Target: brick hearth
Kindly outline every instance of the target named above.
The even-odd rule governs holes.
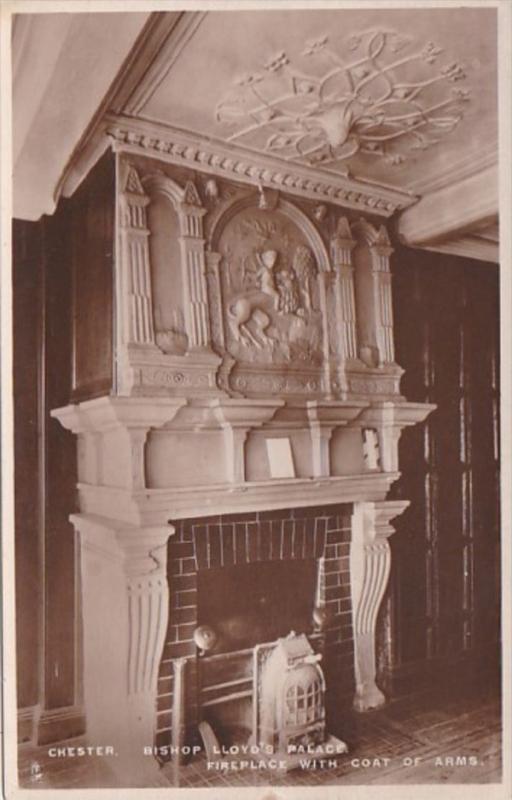
[[[170,609],[168,629],[158,678],[157,716],[158,720],[156,742],[158,746],[169,744],[171,733],[171,717],[173,682],[173,659],[183,657],[187,658],[187,724],[189,736],[193,736],[198,720],[197,665],[197,648],[192,636],[198,624],[198,573],[204,570],[267,561],[305,559],[323,559],[321,588],[322,599],[330,613],[325,637],[323,666],[327,684],[327,708],[345,699],[350,702],[354,692],[354,652],[351,609],[349,561],[351,505],[345,504],[331,506],[205,517],[181,520],[172,523],[176,530],[169,543],[168,560],[168,575],[170,591]]]

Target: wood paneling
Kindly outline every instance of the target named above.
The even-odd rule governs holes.
[[[42,323],[41,304],[41,227],[36,223],[22,223],[15,221],[13,227],[13,360],[14,428],[15,542],[17,685],[18,707],[23,708],[37,704],[39,697],[39,677],[37,667],[41,651],[40,642],[42,587],[40,581],[41,552],[39,546],[39,538],[42,502],[39,466],[39,388],[40,382],[39,361]]]
[[[51,410],[69,403],[72,376],[71,332],[72,328],[71,281],[69,266],[70,222],[70,204],[62,204],[56,214],[44,220],[45,304],[44,314],[45,368],[44,395],[44,459],[45,503],[44,531],[45,567],[45,601],[44,708],[51,709],[73,705],[75,698],[75,560],[74,531],[68,516],[75,508],[76,462],[76,440],[50,414]]]
[[[70,213],[71,229],[70,254],[73,279],[73,371],[72,394],[74,399],[85,399],[110,392],[112,385],[113,307],[113,256],[114,250],[115,180],[114,161],[110,151],[100,160],[70,201]]]
[[[14,221],[13,267],[14,313],[15,513],[18,707],[23,708],[39,704],[43,713],[41,724],[48,727],[45,712],[58,712],[52,716],[53,736],[65,736],[71,720],[75,734],[84,728],[78,707],[75,720],[73,709],[81,703],[79,627],[75,534],[68,515],[76,509],[76,438],[49,415],[53,409],[68,404],[72,397],[84,398],[112,388],[112,269],[114,213],[114,171],[112,154],[105,155],[72,199],[61,201],[55,214],[36,223]],[[57,720],[59,710],[63,710],[62,725]]]
[[[391,652],[384,656],[388,668],[424,668],[425,663],[496,652],[499,635],[499,468],[497,448],[498,394],[499,293],[497,268],[474,261],[398,248],[394,258],[394,305],[397,360],[406,370],[401,389],[408,399],[438,404],[424,426],[404,431],[400,443],[401,478],[394,491],[399,496],[411,499],[411,506],[397,522],[397,534],[392,538],[393,568],[387,611],[392,633]]]

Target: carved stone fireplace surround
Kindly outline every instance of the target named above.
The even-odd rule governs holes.
[[[109,395],[56,409],[52,414],[78,437],[79,512],[71,516],[81,543],[84,695],[89,740],[115,746],[120,758],[114,759],[125,780],[135,785],[155,761],[142,753],[155,740],[157,680],[169,620],[168,541],[175,531],[169,520],[351,503],[350,575],[354,648],[355,708],[362,712],[386,701],[375,681],[375,631],[378,609],[389,577],[391,521],[406,509],[408,500],[386,500],[391,485],[398,477],[398,441],[403,428],[424,420],[434,406],[407,402],[399,393],[400,368],[394,360],[389,241],[385,228],[363,219],[347,219],[339,207],[330,209],[330,229],[323,230],[304,202],[242,184],[220,184],[215,204],[208,204],[201,172],[186,176],[167,163],[123,153],[118,144],[116,206],[115,390]],[[293,475],[276,478],[266,450],[269,439],[285,439],[293,458]],[[153,243],[167,232],[150,212],[163,202],[173,234],[167,261]]]

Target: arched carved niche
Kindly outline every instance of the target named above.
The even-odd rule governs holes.
[[[178,248],[181,267],[179,274],[173,276],[176,280],[176,286],[182,286],[182,308],[189,351],[209,352],[210,342],[209,316],[208,312],[205,267],[203,228],[203,217],[206,213],[193,181],[188,181],[183,188],[166,175],[158,173],[146,177],[143,182],[148,192],[166,197],[177,213],[179,222],[179,233],[176,244]],[[165,332],[160,339],[159,346],[166,352],[178,353],[178,350],[166,350],[165,343],[172,345],[174,338],[171,332]],[[180,309],[176,296],[169,310],[171,315],[173,307]],[[172,284],[167,275],[166,285]]]
[[[153,310],[156,344],[167,354],[183,355],[188,350],[188,337],[185,324],[185,295],[179,242],[180,230],[180,207],[183,197],[183,190],[169,178],[159,175],[152,175],[143,180],[143,184],[150,198],[150,202],[147,209],[148,223],[150,234],[148,243],[150,255]]]
[[[223,333],[224,351],[238,364],[230,377],[235,389],[261,394],[279,391],[294,393],[321,393],[326,390],[323,372],[328,352],[328,336],[325,315],[325,276],[330,270],[329,257],[321,238],[311,221],[290,202],[279,198],[273,208],[261,208],[256,197],[248,197],[236,202],[219,218],[212,232],[208,264],[216,270],[221,324],[217,326]]]
[[[392,250],[387,232],[383,225],[378,229],[362,218],[351,227],[356,243],[353,254],[357,332],[359,358],[368,366],[377,367],[394,363],[393,324],[391,289],[391,275],[389,265],[389,260]]]
[[[320,234],[313,223],[305,213],[291,202],[278,196],[268,209],[269,213],[279,212],[290,219],[302,232],[315,257],[319,270],[324,271],[329,271],[331,267],[328,252]],[[210,240],[210,247],[212,251],[218,251],[220,238],[231,219],[243,210],[249,208],[256,210],[261,210],[258,205],[259,195],[246,197],[237,200],[221,213],[217,219],[212,222]]]

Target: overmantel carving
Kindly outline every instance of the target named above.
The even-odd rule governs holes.
[[[325,224],[276,191],[237,189],[226,192],[210,179],[196,182],[189,177],[180,185],[158,165],[141,167],[142,175],[123,155],[120,170],[120,234],[122,242],[119,270],[121,325],[118,386],[120,394],[239,395],[263,397],[277,393],[300,396],[347,397],[351,395],[397,396],[401,371],[394,361],[390,260],[392,249],[385,226],[376,227],[363,217],[354,222],[339,215],[328,248],[317,227]],[[166,234],[160,217],[157,228],[150,231],[148,220],[159,197],[164,199],[177,221],[176,233],[167,245],[179,254],[175,288],[171,287],[174,308],[170,325],[162,326],[155,315],[151,287],[157,269],[164,276],[168,268],[166,261],[151,260],[148,240]]]
[[[220,236],[214,236],[220,251],[220,267],[227,350],[237,360],[250,363],[275,364],[301,362],[318,367],[322,360],[322,316],[320,293],[317,278],[319,270],[329,268],[326,254],[322,252],[320,240],[315,241],[317,252],[320,248],[320,265],[302,229],[289,217],[290,203],[280,202],[274,211],[243,204],[225,225]],[[299,217],[301,212],[296,211],[295,218]]]

